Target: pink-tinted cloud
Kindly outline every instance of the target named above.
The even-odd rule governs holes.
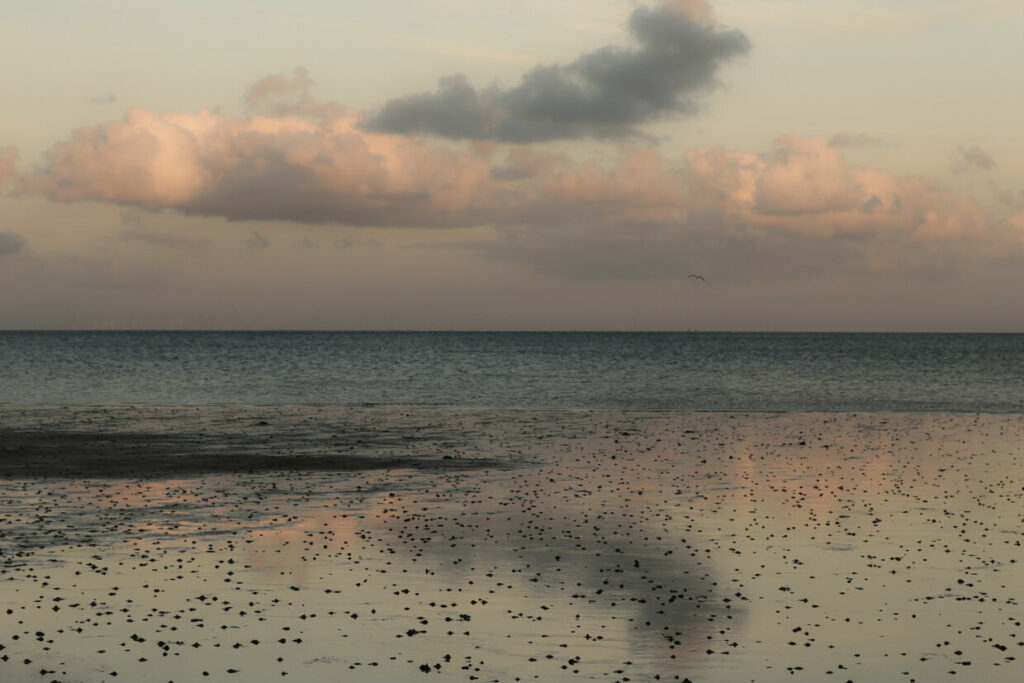
[[[316,99],[311,92],[315,83],[306,68],[300,66],[295,68],[291,76],[284,74],[273,74],[265,77],[250,86],[244,98],[245,104],[250,111],[274,116],[297,115],[312,116],[324,122],[351,113],[348,108],[336,102],[326,102]]]
[[[233,220],[270,219],[362,225],[455,225],[476,222],[483,196],[478,187],[488,181],[489,167],[484,159],[404,137],[367,134],[358,129],[354,113],[321,124],[299,116],[257,116],[241,119],[204,111],[193,114],[160,114],[144,109],[131,109],[122,121],[75,131],[70,140],[55,145],[48,170],[29,179],[29,190],[59,201],[101,200],[138,208],[178,210],[187,213],[223,216]]]
[[[972,199],[954,194],[930,179],[913,177],[899,179],[883,171],[850,166],[838,150],[819,139],[784,136],[775,141],[775,149],[765,154],[734,153],[720,148],[703,148],[690,151],[687,155],[695,206],[719,216],[719,224],[788,232],[818,239],[846,236],[862,240],[869,236],[887,240],[932,239],[949,240],[972,239],[985,236],[989,221],[984,211]]]
[[[1004,227],[1012,232],[1019,243],[1024,247],[1024,212],[1018,212],[1008,217],[1004,223]]]
[[[650,185],[648,212],[620,222],[563,223],[555,230],[503,230],[499,242],[481,247],[492,258],[525,261],[544,271],[579,279],[684,278],[688,272],[703,272],[714,280],[787,278],[843,272],[880,272],[942,277],[992,261],[1022,257],[1022,242],[1008,225],[996,225],[974,200],[951,192],[932,180],[918,177],[898,178],[879,170],[853,167],[825,140],[782,136],[769,153],[751,154],[715,147],[690,150],[683,172],[662,168],[660,174],[672,191],[661,195]],[[607,177],[597,176],[584,183],[594,197],[618,200]],[[621,171],[622,177],[644,176]],[[645,178],[638,185],[649,187]]]
[[[166,209],[238,220],[277,220],[362,226],[508,226],[498,242],[484,247],[492,257],[525,260],[550,270],[573,261],[572,276],[668,276],[678,264],[681,273],[739,262],[751,273],[759,257],[779,263],[778,272],[790,272],[795,257],[804,271],[840,266],[870,270],[922,270],[950,268],[1000,249],[1007,236],[974,201],[925,178],[897,178],[883,171],[850,165],[839,148],[825,140],[782,135],[768,152],[755,154],[716,147],[693,149],[675,163],[651,147],[620,147],[612,158],[586,161],[525,146],[502,147],[486,142],[455,147],[410,137],[369,132],[360,127],[358,113],[339,107],[326,110],[307,98],[303,71],[291,79],[262,81],[255,100],[276,92],[292,93],[308,111],[238,118],[207,111],[191,114],[161,114],[141,109],[130,110],[122,121],[75,131],[70,139],[53,147],[48,169],[24,180],[25,189],[59,201],[104,201],[141,209]],[[121,237],[190,248],[178,238],[132,229]],[[625,260],[614,270],[608,265],[616,254]]]
[[[714,17],[714,13],[712,7],[704,0],[662,0],[661,4],[666,10],[680,14],[687,17],[692,21],[704,23],[711,23]]]
[[[755,201],[759,212],[766,215],[802,215],[847,210],[857,207],[864,199],[861,187],[837,150],[820,140],[787,136],[776,141],[776,148],[767,157],[758,181]]]

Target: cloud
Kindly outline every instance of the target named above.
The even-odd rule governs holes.
[[[322,120],[328,120],[346,115],[350,109],[335,102],[324,102],[313,97],[311,90],[315,84],[306,68],[299,66],[294,69],[291,77],[284,74],[268,75],[250,86],[244,98],[245,104],[250,111],[275,116],[300,115],[310,116]]]
[[[14,233],[6,232],[8,233],[0,233],[0,257],[16,254],[24,248],[26,244],[26,240],[19,235]]]
[[[196,236],[185,232],[162,230],[156,230],[145,227],[142,217],[138,214],[133,212],[123,212],[120,217],[121,224],[124,228],[119,234],[120,239],[127,241],[136,241],[174,249],[182,249],[195,252],[204,251],[210,244],[210,238]]]
[[[12,146],[0,147],[0,195],[4,192],[8,185],[12,185],[18,177],[16,166],[19,157],[18,150]]]
[[[117,98],[115,94],[111,93],[107,93],[107,94],[100,96],[89,97],[89,102],[95,104],[111,104],[117,102]]]
[[[1005,222],[1005,227],[1015,232],[1019,239],[1024,240],[1024,212],[1018,212],[1008,217]]]
[[[952,165],[954,173],[960,173],[975,170],[979,170],[986,171],[995,168],[996,163],[990,154],[976,145],[965,147],[961,145],[957,149]]]
[[[70,140],[57,144],[49,155],[49,167],[25,180],[25,191],[60,201],[106,201],[137,209],[173,209],[183,213],[225,217],[231,220],[274,220],[366,226],[450,227],[500,223],[534,222],[562,215],[613,220],[644,212],[662,212],[678,201],[672,174],[653,150],[623,150],[622,167],[607,169],[598,164],[573,164],[565,156],[513,151],[501,165],[491,163],[496,151],[484,145],[463,151],[402,136],[373,134],[360,129],[355,112],[320,124],[300,116],[257,116],[241,119],[206,111],[190,114],[164,114],[132,108],[122,121],[75,131]]]
[[[257,250],[261,250],[269,248],[270,244],[269,240],[260,233],[256,231],[253,231],[250,237],[246,239],[244,243],[247,250],[253,251]]]
[[[755,197],[757,210],[764,215],[804,215],[853,209],[868,200],[861,184],[847,166],[841,154],[834,148],[816,139],[785,136],[776,140],[776,149],[763,160],[764,164],[757,182]]]
[[[1017,210],[1024,209],[1024,190],[1016,192],[999,186],[995,183],[990,183],[990,188],[996,200],[1002,205],[1012,210]]]
[[[459,139],[489,139],[520,143],[586,137],[609,138],[642,137],[637,125],[672,115],[694,115],[698,107],[695,97],[716,86],[716,72],[722,64],[749,51],[749,41],[741,31],[720,28],[712,22],[709,7],[701,0],[676,0],[657,7],[638,7],[629,17],[629,30],[640,46],[631,50],[611,45],[583,55],[569,64],[541,65],[525,74],[518,86],[506,90],[495,85],[479,91],[460,74],[443,77],[436,92],[394,98],[365,123],[369,130],[405,134],[427,134]]]
[[[211,240],[184,233],[154,230],[141,227],[129,227],[118,233],[121,239],[127,241],[136,241],[174,249],[182,249],[195,252],[204,251],[208,246]]]
[[[849,132],[841,131],[833,135],[828,142],[829,146],[838,148],[853,147],[864,147],[877,146],[883,142],[878,138],[862,132]]]
[[[275,220],[336,225],[434,228],[488,226],[496,239],[463,245],[494,259],[513,260],[576,279],[628,279],[680,277],[695,271],[716,277],[777,277],[848,269],[869,272],[948,272],[988,257],[1019,257],[1021,242],[1009,224],[998,226],[975,202],[923,177],[897,177],[880,170],[853,166],[830,140],[784,135],[767,152],[753,153],[713,147],[695,148],[672,160],[650,146],[619,145],[614,153],[584,161],[546,149],[482,142],[456,147],[400,135],[373,133],[359,126],[359,114],[349,110],[334,118],[314,120],[300,114],[254,115],[242,119],[208,111],[182,115],[133,109],[121,121],[78,130],[51,150],[48,168],[21,179],[22,191],[61,201],[105,201],[134,209],[167,210],[236,220]],[[176,248],[201,249],[205,242],[183,235],[147,230],[137,221],[127,224],[121,238]],[[303,79],[290,78],[262,92],[286,91]],[[255,232],[248,248],[260,248],[267,241]]]
[[[142,209],[172,208],[185,213],[222,216],[233,220],[270,219],[362,225],[441,225],[467,223],[478,195],[475,185],[489,175],[485,159],[399,137],[367,134],[357,128],[355,113],[320,124],[299,116],[254,116],[243,120],[205,111],[194,114],[160,114],[144,109],[131,109],[122,121],[78,130],[51,150],[49,168],[27,179],[25,192],[37,193],[59,201],[99,200]]]
[[[689,150],[684,169],[669,171],[648,160],[651,174],[669,174],[676,189],[666,197],[656,193],[647,200],[648,211],[622,213],[616,222],[568,222],[530,229],[509,226],[500,230],[497,241],[476,246],[487,258],[527,263],[540,271],[580,280],[684,279],[691,272],[707,274],[709,283],[827,275],[842,272],[915,274],[928,277],[948,276],[956,271],[1006,257],[1021,259],[1024,242],[1014,224],[996,225],[975,201],[947,190],[931,179],[917,177],[897,178],[879,170],[849,166],[839,151],[823,140],[786,135],[779,138],[770,152],[754,154],[713,147]],[[609,186],[591,177],[590,190],[597,197]],[[608,201],[618,206],[624,199],[611,196]],[[648,185],[650,176],[637,184]]]
[[[916,177],[898,178],[880,170],[850,166],[838,150],[819,139],[788,135],[777,138],[773,151],[757,155],[728,151],[721,148],[703,148],[687,152],[691,186],[696,190],[694,209],[718,217],[725,224],[776,230],[815,239],[848,238],[862,240],[872,236],[893,240],[972,240],[982,235],[989,223],[986,213],[972,200],[945,189],[931,179]]]

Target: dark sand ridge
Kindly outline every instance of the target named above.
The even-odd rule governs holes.
[[[0,426],[0,477],[161,477],[205,474],[286,471],[340,471],[405,467],[454,469],[497,465],[496,461],[481,456],[471,460],[457,455],[456,449],[467,444],[472,435],[455,427],[428,420],[396,419],[382,426],[365,411],[342,413],[328,409],[205,407],[201,409],[182,407],[75,407],[7,408],[5,425]]]
[[[1,531],[0,606],[11,611],[0,636],[1,680],[279,680],[284,674],[299,680],[652,680],[1021,680],[1020,574],[1022,425],[1020,416],[867,415],[773,415],[357,409],[83,409],[12,409],[2,424],[21,433],[101,434],[112,445],[172,433],[176,445],[230,455],[239,470],[162,475],[160,466],[104,478],[15,476],[2,483],[6,504]],[[382,469],[251,471],[240,460],[251,449],[262,457],[348,455],[390,463]],[[428,470],[392,464],[431,460]],[[488,466],[446,469],[456,461]]]

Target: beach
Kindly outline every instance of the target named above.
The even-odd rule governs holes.
[[[1021,680],[1024,645],[1021,557],[1024,420],[1019,414],[650,412],[602,410],[519,410],[378,407],[100,406],[7,406],[0,407],[0,610],[0,680],[11,681],[385,680],[846,681]]]

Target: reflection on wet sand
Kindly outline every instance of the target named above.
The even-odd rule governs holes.
[[[572,633],[583,631],[599,642],[609,628],[630,641],[628,649],[638,656],[686,657],[698,647],[703,651],[710,640],[723,641],[743,611],[737,598],[721,595],[711,565],[673,529],[671,515],[655,511],[661,490],[648,468],[620,457],[615,460],[597,455],[581,466],[581,458],[551,466],[518,470],[513,478],[483,479],[469,491],[455,487],[443,493],[448,505],[424,508],[422,500],[406,495],[394,498],[373,525],[392,548],[427,565],[438,577],[471,579],[475,570],[517,574],[517,582],[505,585],[507,590],[527,590],[534,597],[551,601],[542,611],[558,610],[545,618],[555,621],[573,617]],[[652,505],[641,504],[644,496]]]
[[[925,680],[982,672],[989,681],[1019,680],[1020,590],[1021,419],[1017,416],[719,414],[491,411],[210,408],[198,414],[172,409],[87,409],[63,423],[70,434],[113,414],[121,434],[146,434],[145,442],[198,444],[211,459],[242,432],[276,422],[282,436],[264,432],[257,441],[261,456],[286,459],[291,452],[358,456],[336,472],[322,467],[224,472],[224,462],[168,479],[164,467],[178,452],[160,450],[158,468],[135,461],[120,478],[109,464],[104,478],[12,476],[0,481],[7,502],[0,541],[0,605],[9,614],[0,642],[2,680],[219,680],[235,674],[241,680],[417,680],[425,675],[464,680],[824,680]],[[12,418],[20,448],[52,409],[25,409]],[[230,460],[245,456],[245,448],[230,447]]]

